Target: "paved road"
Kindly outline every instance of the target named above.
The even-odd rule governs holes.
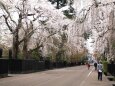
[[[16,75],[15,75],[12,77],[4,78],[0,79],[0,86],[85,86],[84,83],[91,73],[93,68],[92,67],[89,71],[86,67],[87,66],[75,66],[77,67],[73,67],[58,69],[51,70],[40,72],[28,74]]]

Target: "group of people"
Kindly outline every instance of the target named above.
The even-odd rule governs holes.
[[[96,62],[94,63],[95,71],[99,72],[98,73],[98,80],[101,80],[102,82],[102,73],[103,69],[102,62],[100,60],[99,62]],[[88,71],[90,68],[90,63],[87,63]]]

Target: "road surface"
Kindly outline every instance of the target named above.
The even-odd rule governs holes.
[[[89,71],[86,66],[75,66],[77,67],[73,67],[65,68],[57,69],[45,71],[35,73],[27,74],[11,75],[10,75],[11,77],[4,78],[0,79],[0,86],[85,86],[84,83],[85,83],[87,78],[89,77],[93,70],[93,66]]]

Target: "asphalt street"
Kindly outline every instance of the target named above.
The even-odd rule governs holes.
[[[88,77],[89,77],[93,70],[93,67],[88,70],[86,66],[75,66],[77,67],[72,67],[66,68],[56,69],[45,71],[33,73],[27,74],[22,74],[10,75],[10,77],[0,79],[0,86],[85,86],[86,81]]]

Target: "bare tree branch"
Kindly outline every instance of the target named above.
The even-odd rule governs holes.
[[[26,34],[25,35],[22,40],[19,41],[19,45],[21,43],[25,40],[29,38],[33,35],[34,31],[38,29],[37,28],[33,30],[33,25],[32,21],[31,24],[29,28],[26,28],[28,29],[24,31],[26,32],[24,33],[28,33]],[[30,30],[31,29],[33,31],[28,32],[27,30]]]
[[[21,13],[19,14],[18,25],[17,24],[16,29],[20,29],[22,25],[22,14]]]
[[[8,15],[8,16],[12,22],[16,25],[18,24],[12,19],[12,18],[9,11],[8,10],[5,5],[1,2],[0,3],[5,11]]]
[[[8,16],[7,18],[4,14],[3,16],[5,20],[5,24],[6,23],[10,31],[13,33],[12,27],[9,25],[8,20]]]
[[[46,37],[48,38],[56,34],[58,32],[55,32],[53,33]]]

